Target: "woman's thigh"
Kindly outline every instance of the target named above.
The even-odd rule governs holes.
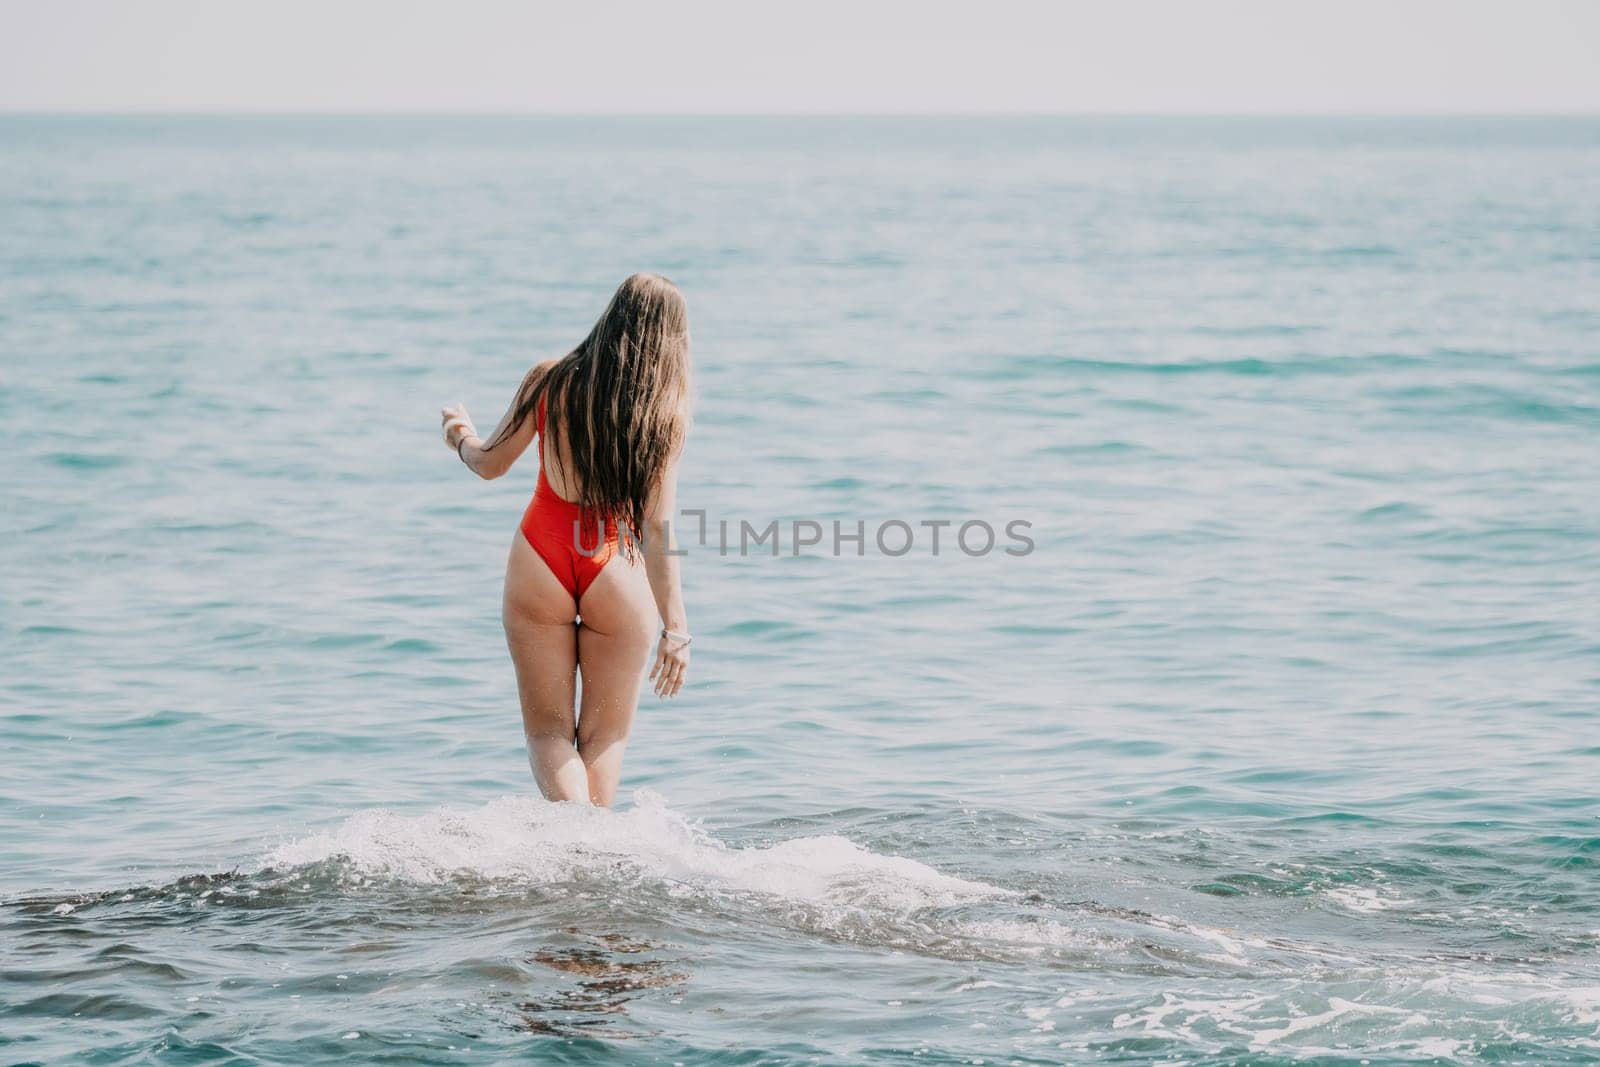
[[[582,622],[578,629],[578,659],[583,685],[579,727],[580,749],[587,740],[626,738],[639,697],[641,679],[658,631],[656,607],[642,563],[625,560],[620,554],[611,560],[586,590],[579,606]]]
[[[529,736],[550,735],[573,737],[575,733],[575,708],[577,647],[576,607],[569,593],[519,531],[514,536],[507,564],[502,616],[507,642],[515,667],[525,731]]]

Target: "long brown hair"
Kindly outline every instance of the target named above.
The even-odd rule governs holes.
[[[608,516],[638,534],[646,531],[646,508],[670,460],[682,447],[688,428],[689,331],[686,303],[678,288],[669,279],[653,273],[636,273],[621,283],[588,336],[564,358],[527,372],[513,405],[514,417],[483,446],[487,452],[503,442],[546,402],[546,433],[555,444],[563,467],[580,479],[579,501],[586,525]],[[622,537],[625,551],[632,547],[627,536]]]

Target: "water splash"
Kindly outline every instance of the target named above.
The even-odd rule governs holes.
[[[639,790],[630,809],[618,811],[573,804],[555,804],[527,796],[506,796],[474,809],[437,809],[414,817],[380,809],[357,813],[337,828],[279,845],[267,854],[263,867],[279,871],[334,862],[355,877],[432,884],[469,880],[510,888],[542,886],[594,877],[619,886],[647,881],[670,884],[680,892],[756,894],[809,905],[841,906],[886,913],[905,913],[1009,896],[1007,889],[948,875],[915,860],[875,853],[835,834],[804,837],[764,846],[731,847],[672,809],[652,790]]]

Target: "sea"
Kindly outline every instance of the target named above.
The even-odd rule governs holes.
[[[1600,118],[8,116],[0,124],[0,1059],[9,1064],[1332,1065],[1600,1063]],[[529,365],[572,350],[622,278],[644,269],[673,278],[691,309],[695,411],[677,502],[693,661],[681,697],[643,699],[614,810],[545,803],[530,777],[499,615],[505,558],[538,472],[531,454],[492,483],[471,477],[439,437],[439,407],[464,402],[482,430],[496,423]]]

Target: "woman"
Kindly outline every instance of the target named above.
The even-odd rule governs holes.
[[[487,480],[503,475],[537,436],[541,468],[537,488],[512,541],[504,588],[503,622],[516,674],[530,761],[537,784],[547,799],[612,804],[639,694],[639,680],[653,643],[656,655],[649,675],[658,697],[676,696],[684,682],[691,642],[671,538],[677,468],[688,425],[689,337],[686,304],[675,285],[659,275],[640,273],[623,281],[587,338],[566,357],[541,363],[528,371],[501,423],[481,441],[463,406],[442,409],[445,441],[472,471]],[[580,676],[582,704],[574,710]]]

